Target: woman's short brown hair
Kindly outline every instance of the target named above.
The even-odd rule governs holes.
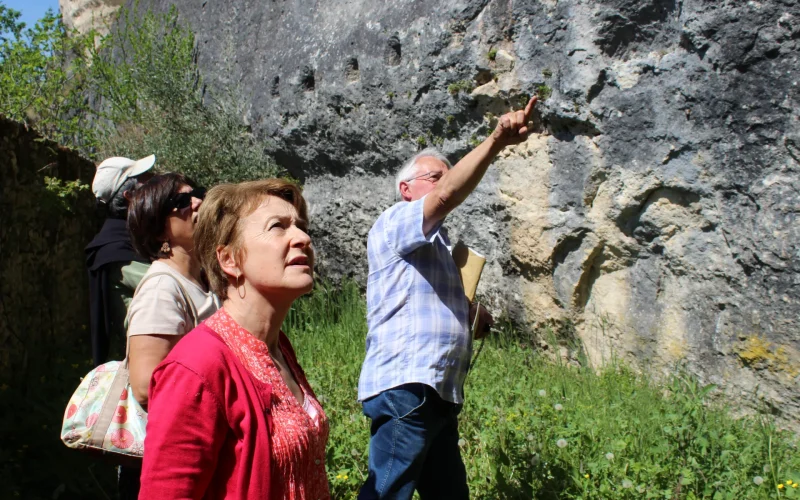
[[[127,223],[133,247],[141,256],[153,261],[160,257],[160,249],[163,243],[161,239],[165,230],[167,218],[171,210],[170,199],[185,185],[195,188],[195,183],[187,177],[178,173],[167,173],[153,176],[145,183],[137,188],[128,207]]]
[[[242,255],[240,221],[255,211],[267,196],[275,196],[293,204],[300,218],[308,221],[307,206],[298,186],[283,179],[273,178],[262,180],[245,182],[237,184],[221,184],[209,190],[199,211],[198,222],[194,233],[195,249],[209,280],[210,288],[224,301],[227,297],[227,290],[230,282],[228,277],[219,264],[217,257],[217,248],[221,246],[229,246],[238,260]]]

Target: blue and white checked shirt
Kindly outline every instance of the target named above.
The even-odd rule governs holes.
[[[368,333],[366,341],[366,356],[359,379],[358,398],[362,401],[391,388],[408,383],[422,383],[433,387],[444,400],[463,404],[463,385],[469,365],[472,345],[468,322],[469,308],[457,268],[450,253],[450,243],[445,229],[440,225],[426,238],[423,232],[423,199],[411,202],[400,202],[386,210],[371,228],[368,238],[369,275],[367,289],[367,311]]]

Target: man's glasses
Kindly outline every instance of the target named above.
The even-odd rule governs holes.
[[[413,180],[420,179],[427,180],[433,183],[435,183],[439,181],[443,174],[440,172],[432,171],[434,172],[427,172],[424,174],[419,175],[411,178],[405,179],[405,182],[409,182]]]
[[[193,197],[202,200],[206,194],[206,189],[202,187],[196,187],[190,192],[185,192],[174,195],[169,199],[168,204],[170,211],[173,209],[182,210],[191,206]]]

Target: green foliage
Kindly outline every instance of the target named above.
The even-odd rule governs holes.
[[[545,84],[541,84],[536,87],[536,94],[539,99],[543,101],[548,99],[552,94],[552,89]]]
[[[417,146],[421,149],[426,147],[428,143],[428,142],[425,136],[418,136],[416,140]]]
[[[472,499],[492,499],[749,499],[798,498],[798,489],[790,486],[800,480],[800,459],[797,436],[775,428],[768,416],[735,420],[707,399],[715,387],[704,385],[680,370],[663,385],[622,365],[610,366],[599,372],[548,361],[519,340],[523,337],[504,321],[483,346],[465,385],[466,401],[460,416],[461,451],[467,470]],[[58,489],[64,498],[105,499],[114,497],[114,469],[93,457],[64,447],[56,437],[66,403],[81,377],[91,368],[86,341],[57,340],[42,349],[43,371],[26,386],[0,385],[0,426],[10,430],[0,450],[0,480],[11,498],[50,499]],[[345,283],[339,289],[324,283],[294,304],[283,326],[314,389],[323,404],[331,426],[327,455],[327,470],[333,498],[354,498],[367,473],[369,425],[357,400],[357,384],[364,353],[366,330],[366,305],[357,284]]]
[[[204,87],[197,70],[193,33],[179,23],[177,10],[173,7],[167,14],[156,14],[149,12],[123,11],[118,30],[104,40],[103,47],[94,53],[92,67],[99,95],[104,96],[104,115],[115,125],[107,133],[102,155],[125,154],[135,158],[155,153],[161,165],[173,170],[184,172],[202,184],[211,185],[217,183],[280,175],[281,171],[264,152],[264,145],[259,143],[242,120],[244,112],[234,93],[210,97],[204,95]]]
[[[56,177],[45,176],[44,178],[46,191],[52,195],[51,199],[56,207],[68,213],[73,213],[77,202],[81,192],[89,192],[90,186],[80,180],[64,181]]]
[[[724,409],[710,404],[708,398],[714,387],[702,385],[680,370],[662,386],[622,365],[611,366],[598,373],[589,368],[576,368],[546,360],[529,347],[520,344],[520,335],[506,324],[487,341],[464,387],[467,400],[460,417],[461,448],[473,498],[536,499],[576,498],[599,499],[679,498],[684,499],[743,499],[794,498],[798,489],[787,487],[787,480],[800,481],[800,456],[797,452],[797,437],[774,428],[767,418],[734,420]],[[340,289],[325,285],[296,302],[284,325],[312,384],[323,402],[331,424],[327,465],[333,498],[354,498],[367,472],[369,421],[362,415],[356,392],[366,333],[365,305],[357,286],[349,282]]]
[[[50,12],[31,30],[18,23],[19,14],[0,5],[0,34],[20,34],[14,37],[4,36],[0,42],[0,106],[11,117],[30,124],[55,141],[75,148],[96,159],[111,156],[142,157],[155,152],[160,170],[181,171],[204,185],[278,175],[283,173],[264,152],[266,146],[257,140],[243,121],[244,111],[235,91],[212,96],[207,92],[197,69],[193,33],[179,22],[177,10],[173,8],[165,14],[122,9],[115,31],[103,38],[93,32],[84,36],[66,30],[58,16]]]
[[[82,121],[85,110],[86,60],[81,56],[88,49],[89,37],[71,37],[61,22],[59,15],[50,10],[31,29],[19,20],[21,13],[8,8],[0,2],[0,111],[8,117],[24,123],[35,124],[40,132],[60,143],[77,145],[85,150],[96,146],[95,132],[86,129]]]
[[[450,84],[447,89],[451,95],[456,95],[461,92],[470,93],[474,88],[473,82],[466,79]]]
[[[551,70],[546,68],[547,69],[542,70],[542,74],[545,78],[549,78],[552,77],[552,73],[553,74]]]
[[[494,61],[496,57],[497,53],[497,49],[493,47],[488,51],[487,56],[489,60]]]

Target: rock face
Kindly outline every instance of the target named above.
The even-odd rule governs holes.
[[[393,174],[404,160],[425,144],[437,146],[455,162],[490,131],[495,118],[536,92],[546,98],[537,108],[536,131],[526,143],[503,152],[476,191],[448,220],[452,232],[489,259],[479,292],[497,311],[505,309],[519,322],[535,327],[568,325],[595,364],[620,356],[651,367],[671,368],[678,363],[737,397],[761,396],[776,413],[794,420],[800,413],[800,302],[800,140],[799,101],[800,5],[796,1],[610,0],[341,1],[205,2],[142,0],[139,6],[163,10],[176,3],[182,18],[196,30],[200,64],[212,89],[235,89],[248,104],[246,119],[280,162],[305,183],[321,270],[331,276],[351,276],[365,283],[367,232],[379,213],[394,202]]]
[[[59,0],[59,6],[63,21],[66,26],[70,28],[74,28],[81,33],[85,33],[93,29],[97,30],[101,34],[106,34],[109,30],[118,9],[125,3],[124,0]]]

